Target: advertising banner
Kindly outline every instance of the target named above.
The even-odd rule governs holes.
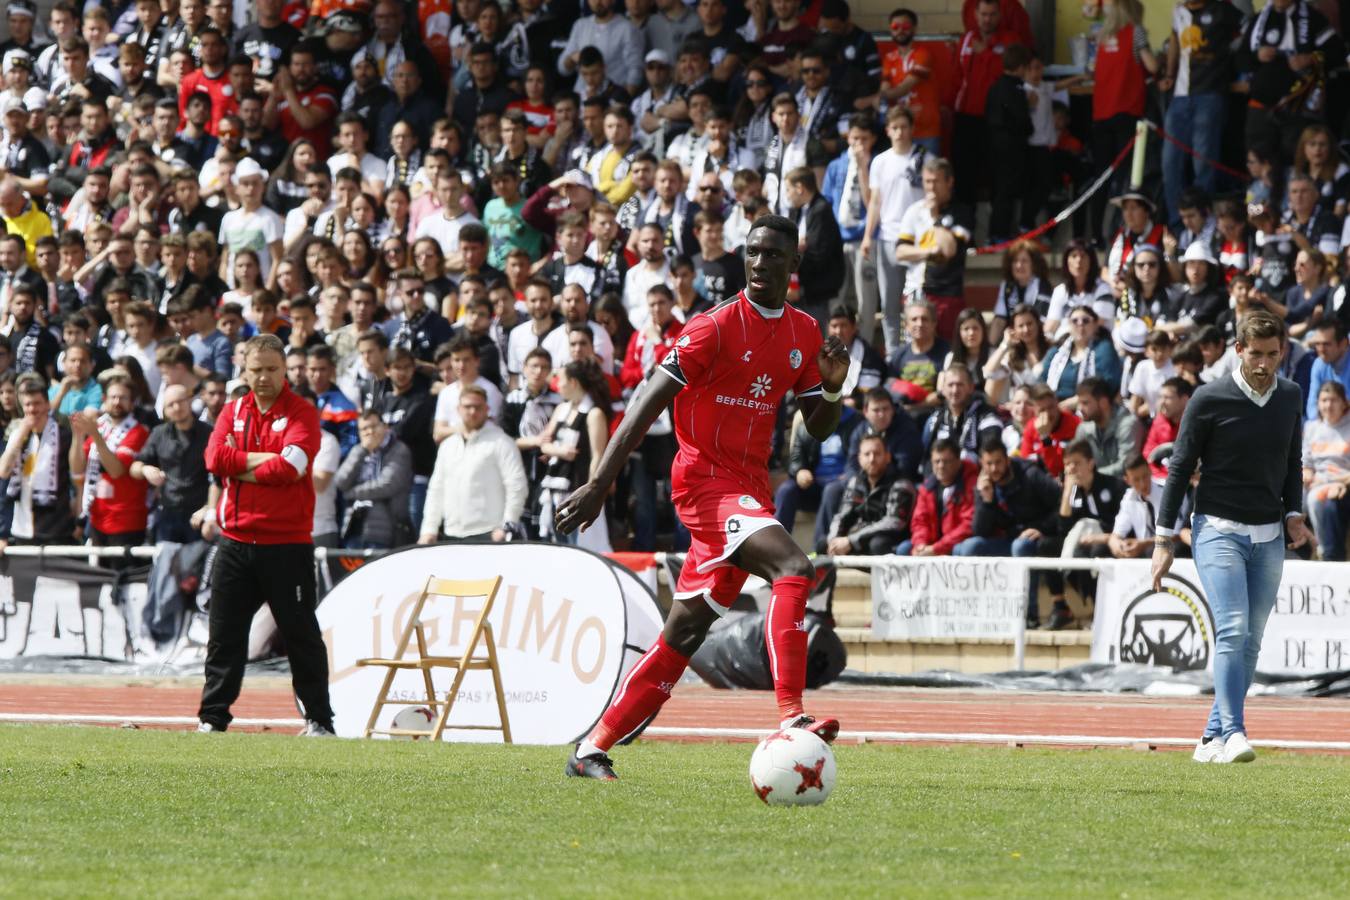
[[[876,563],[872,569],[873,631],[873,639],[898,640],[921,638],[1004,638],[1016,640],[1023,633],[1028,571],[1018,560],[1007,558],[972,558],[950,557],[915,558],[897,557]]]
[[[1152,590],[1149,561],[1125,561],[1104,567],[1098,581],[1092,652],[1093,661],[1141,663],[1185,670],[1212,670],[1215,629],[1214,613],[1191,560],[1177,560],[1158,593]],[[1257,671],[1274,675],[1316,674],[1350,669],[1350,567],[1334,563],[1286,561],[1275,606],[1267,625]]]
[[[337,584],[320,605],[318,615],[330,656],[331,693],[339,735],[361,735],[387,669],[356,666],[358,658],[391,657],[428,577],[473,580],[504,576],[490,616],[513,738],[516,743],[557,744],[572,742],[588,731],[605,709],[621,677],[660,630],[660,619],[653,597],[636,577],[598,555],[564,545],[510,544],[460,544],[410,548],[364,563]],[[465,652],[483,598],[433,598],[422,613],[431,655],[456,656]],[[448,740],[498,741],[499,732],[453,731],[455,725],[496,725],[497,705],[490,672],[474,670],[465,677],[449,719]],[[391,697],[410,699],[426,696],[419,671],[396,675]],[[440,698],[448,690],[453,670],[435,671],[434,686]],[[385,728],[402,707],[386,707],[376,727]]]

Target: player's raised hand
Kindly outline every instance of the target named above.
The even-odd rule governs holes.
[[[839,338],[831,335],[824,339],[818,358],[818,364],[823,387],[827,392],[834,393],[841,389],[847,377],[851,361],[848,350]]]
[[[560,504],[555,513],[555,526],[560,533],[569,534],[579,529],[584,531],[595,521],[602,512],[608,490],[589,480],[586,484],[574,491]]]

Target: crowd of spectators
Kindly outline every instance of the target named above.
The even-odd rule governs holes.
[[[626,408],[693,316],[736,297],[745,285],[741,248],[756,216],[781,212],[798,222],[802,263],[788,296],[848,346],[855,363],[838,432],[821,442],[780,411],[778,517],[791,530],[800,511],[815,511],[819,552],[1140,557],[1147,552],[1171,439],[1194,387],[1232,373],[1235,321],[1248,308],[1267,307],[1292,326],[1283,372],[1307,392],[1307,486],[1323,559],[1342,559],[1350,504],[1350,343],[1346,339],[1350,176],[1330,114],[1347,48],[1317,2],[1272,0],[1253,15],[1227,0],[1178,1],[1169,35],[1148,35],[1138,0],[1086,4],[1096,35],[1089,90],[1081,75],[1051,83],[1019,0],[965,0],[966,31],[953,50],[955,85],[943,84],[915,12],[896,9],[884,53],[842,0],[548,0],[185,0],[57,1],[40,22],[32,0],[9,0],[3,66],[0,238],[0,419],[7,438],[0,460],[2,541],[120,545],[215,538],[217,495],[201,460],[208,429],[240,384],[238,347],[256,332],[282,337],[290,386],[318,407],[325,437],[312,467],[317,544],[376,549],[441,540],[554,540],[552,510],[593,471]],[[665,494],[676,442],[664,417],[644,440],[599,523],[573,540],[594,549],[682,546]],[[1167,132],[1157,184],[1130,185],[1123,165],[1072,233],[1014,239],[1118,157],[1142,116],[1162,109]],[[1007,241],[992,314],[973,308],[966,283],[968,250]],[[1248,180],[1217,171],[1233,83],[1244,84]],[[1091,92],[1090,130],[1073,134],[1068,89]],[[1049,577],[1052,627],[1069,624],[1063,579]]]

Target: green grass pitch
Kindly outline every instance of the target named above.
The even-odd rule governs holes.
[[[1180,753],[842,746],[837,749],[840,781],[826,806],[802,809],[764,807],[746,784],[750,744],[642,743],[615,753],[623,781],[610,785],[563,779],[564,749],[300,739],[279,736],[0,726],[0,897],[397,897],[410,896],[819,897],[1346,897],[1350,873],[1350,759],[1266,753],[1252,766],[1199,766]]]

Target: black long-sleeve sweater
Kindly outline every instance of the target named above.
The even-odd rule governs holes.
[[[1168,525],[1165,531],[1176,521],[1190,477],[1200,463],[1201,475],[1195,498],[1195,512],[1252,525],[1271,524],[1302,510],[1301,453],[1302,448],[1301,391],[1293,381],[1279,377],[1270,400],[1260,407],[1241,390],[1234,377],[1228,376],[1199,388],[1186,407],[1173,450],[1157,521]]]

